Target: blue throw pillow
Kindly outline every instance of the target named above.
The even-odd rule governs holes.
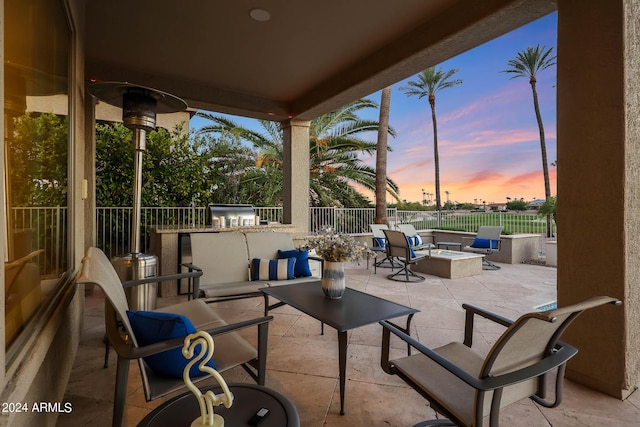
[[[295,278],[294,271],[296,262],[296,258],[289,258],[274,260],[269,260],[254,258],[252,261],[252,280],[286,280]]]
[[[497,249],[498,247],[498,242],[497,240],[493,240],[480,238],[475,238],[473,244],[472,242],[471,247],[476,248],[489,249]]]
[[[408,243],[410,247],[414,246],[414,243],[413,236],[405,236]]]
[[[295,258],[294,275],[296,278],[301,277],[307,277],[312,276],[312,272],[310,270],[307,250],[299,250],[296,249],[292,250],[278,250],[278,258],[282,259],[289,258]]]
[[[177,314],[163,312],[145,311],[127,311],[128,318],[139,345],[143,346],[174,338],[185,337],[190,334],[195,333],[196,329],[187,317]],[[181,354],[182,346],[143,358],[149,366],[156,374],[171,377],[182,378],[184,369],[189,361]],[[190,377],[196,377],[208,374],[199,370],[197,364],[190,369]],[[216,369],[212,358],[207,365]]]
[[[373,239],[374,247],[386,248],[385,247],[385,239],[380,237],[374,237]]]

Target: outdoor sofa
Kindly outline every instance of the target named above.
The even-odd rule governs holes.
[[[205,298],[208,302],[261,296],[265,297],[265,311],[268,301],[266,295],[260,292],[261,288],[286,284],[318,282],[321,278],[321,259],[312,256],[304,249],[295,248],[292,237],[289,233],[279,232],[221,232],[219,233],[194,233],[190,234],[192,262],[184,264],[190,271],[202,271],[199,288],[197,295],[201,298]]]

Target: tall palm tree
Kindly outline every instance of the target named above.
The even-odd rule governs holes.
[[[536,75],[540,72],[554,65],[556,57],[551,55],[553,49],[538,45],[534,48],[529,46],[523,51],[518,52],[516,58],[509,60],[508,65],[510,68],[501,72],[513,74],[512,79],[520,77],[528,77],[532,89],[534,108],[538,125],[540,141],[545,190],[545,200],[550,200],[551,194],[544,129],[540,111],[536,86],[537,80]]]
[[[418,98],[428,97],[429,102],[431,109],[431,114],[433,127],[435,182],[436,209],[441,210],[440,181],[440,169],[438,148],[437,125],[435,105],[436,97],[436,93],[441,90],[453,87],[462,83],[462,79],[452,79],[453,75],[460,71],[457,69],[452,69],[444,71],[440,68],[431,67],[417,74],[417,80],[408,82],[407,86],[399,88],[408,96],[418,96]]]
[[[390,107],[391,85],[383,89],[381,95],[377,141],[376,158],[375,207],[376,205],[375,222],[377,224],[387,224],[387,219],[386,211],[387,209],[386,197],[387,189],[387,166],[388,134]]]

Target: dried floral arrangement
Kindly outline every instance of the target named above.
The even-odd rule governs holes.
[[[360,260],[365,256],[372,253],[366,244],[360,244],[351,236],[347,234],[339,234],[334,232],[330,227],[321,232],[306,238],[308,247],[314,249],[317,255],[326,261],[333,262],[348,262]]]

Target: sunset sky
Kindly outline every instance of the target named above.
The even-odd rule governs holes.
[[[544,190],[539,135],[533,105],[531,89],[527,78],[509,79],[512,75],[499,72],[508,68],[507,62],[529,46],[542,45],[552,48],[555,56],[557,43],[557,14],[553,13],[539,20],[441,64],[444,70],[456,68],[460,71],[453,77],[464,80],[462,84],[436,94],[440,167],[441,196],[443,204],[447,199],[446,190],[451,201],[472,202],[476,199],[490,202],[504,202],[506,197],[526,199],[544,198]],[[410,201],[422,201],[422,188],[427,193],[434,193],[433,136],[430,108],[427,98],[408,97],[399,89],[415,76],[392,85],[390,124],[396,131],[396,137],[388,139],[393,151],[388,153],[388,176],[399,185],[401,198]],[[549,163],[556,161],[556,67],[552,66],[537,76],[537,88],[544,127]],[[556,169],[550,165],[551,193],[556,194]],[[254,120],[233,117],[235,121],[246,127],[253,127]],[[379,112],[372,110],[363,117],[377,119]],[[379,91],[368,97],[379,103],[380,95]],[[191,128],[199,128],[203,123],[192,119]],[[363,158],[368,164],[375,165],[375,158]],[[375,142],[376,135],[372,134],[369,138]]]

